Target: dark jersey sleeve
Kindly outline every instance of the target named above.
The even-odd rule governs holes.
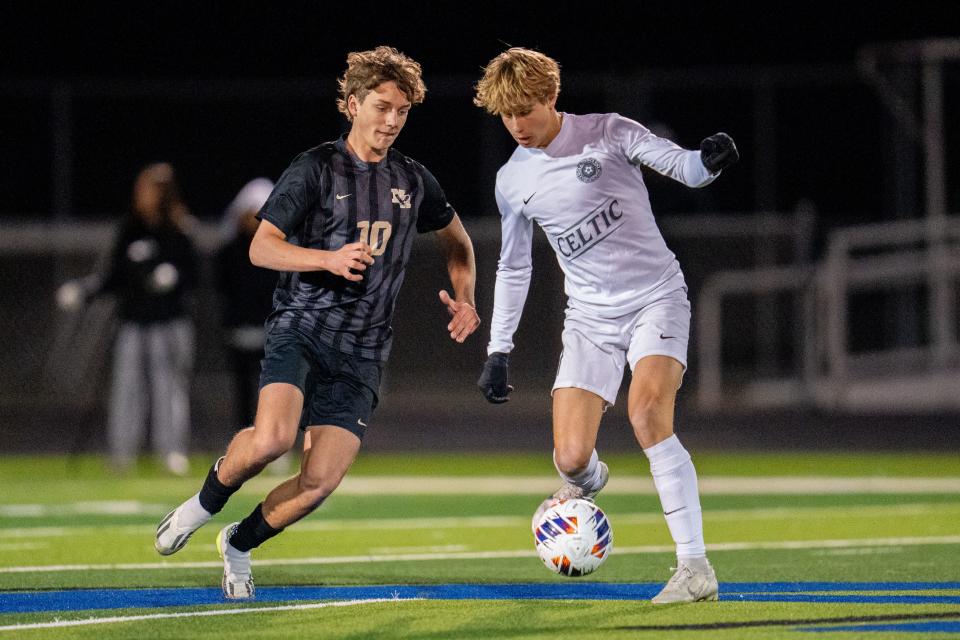
[[[423,173],[424,197],[418,213],[417,222],[417,231],[421,233],[438,230],[446,227],[452,220],[455,214],[455,210],[447,201],[444,192],[436,179],[426,168],[421,166]]]
[[[260,220],[267,220],[289,236],[304,220],[320,194],[321,182],[321,166],[315,154],[310,151],[298,155],[279,178],[273,190],[257,216]]]

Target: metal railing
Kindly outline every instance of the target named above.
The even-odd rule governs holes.
[[[717,272],[705,284],[695,305],[700,338],[696,346],[699,357],[698,405],[705,410],[719,410],[729,406],[812,405],[858,409],[881,408],[937,408],[960,406],[960,346],[957,339],[957,281],[960,276],[960,218],[952,216],[936,227],[924,219],[841,228],[830,233],[825,258],[818,265]],[[723,302],[733,296],[757,296],[786,291],[797,297],[794,314],[783,318],[799,343],[789,375],[776,378],[750,376],[736,384],[727,381],[723,359],[724,332],[737,329],[723,322]],[[866,291],[909,289],[922,289],[926,298],[926,343],[918,346],[895,346],[854,354],[850,344],[851,328],[860,331],[877,330],[869,326],[852,327],[849,314],[852,295]],[[893,380],[916,391],[893,397],[887,391]],[[947,393],[946,389],[956,377],[958,394]]]

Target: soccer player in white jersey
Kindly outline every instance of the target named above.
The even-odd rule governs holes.
[[[496,177],[496,201],[502,217],[502,244],[497,276],[488,357],[478,384],[489,402],[505,403],[512,388],[508,383],[508,359],[531,279],[531,247],[534,222],[544,229],[564,273],[568,301],[562,338],[563,348],[553,392],[554,463],[565,484],[541,505],[533,522],[552,501],[564,498],[594,498],[607,482],[609,472],[594,448],[604,409],[614,404],[626,363],[634,371],[628,398],[628,415],[636,437],[648,459],[668,526],[677,548],[678,570],[652,602],[663,603],[717,600],[718,583],[713,569],[706,557],[696,473],[690,457],[673,432],[674,399],[685,369],[690,317],[687,290],[679,264],[658,231],[640,169],[643,165],[692,187],[704,187],[739,156],[732,139],[722,132],[704,139],[699,151],[687,150],[656,136],[640,124],[615,113],[578,115],[556,111],[561,76],[557,62],[540,52],[514,47],[491,60],[476,88],[475,104],[500,117],[518,146]]]

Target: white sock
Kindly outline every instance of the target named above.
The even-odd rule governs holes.
[[[701,508],[699,500],[696,471],[689,455],[676,436],[676,434],[649,448],[643,450],[650,462],[650,467],[670,533],[676,545],[678,559],[701,558],[705,557]]]
[[[588,492],[598,489],[602,480],[601,467],[600,469],[598,454],[594,448],[586,467],[581,471],[572,475],[565,474],[557,465],[556,460],[556,449],[553,454],[554,465],[562,479],[567,482],[581,488]]]
[[[179,518],[181,524],[192,526],[196,526],[204,524],[212,518],[212,515],[201,506],[199,499],[199,494],[198,492],[181,505]]]

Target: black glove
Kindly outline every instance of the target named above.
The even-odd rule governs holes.
[[[490,402],[496,404],[506,403],[509,399],[508,395],[514,388],[508,384],[508,353],[495,352],[489,355],[477,384],[486,399]]]
[[[701,143],[700,147],[702,164],[712,173],[716,173],[731,164],[736,163],[739,159],[739,154],[733,140],[728,134],[720,132],[705,138]]]

